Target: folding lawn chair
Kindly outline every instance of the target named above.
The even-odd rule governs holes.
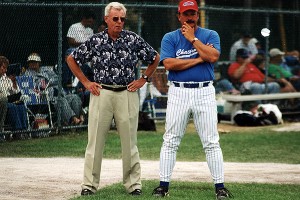
[[[29,126],[30,127],[35,128],[33,129],[49,128],[49,126],[45,120],[48,114],[49,118],[50,128],[54,127],[53,126],[51,106],[47,88],[49,88],[47,84],[44,90],[40,90],[39,88],[35,88],[34,81],[32,76],[17,76],[16,79],[19,87],[23,96],[26,96],[24,102],[28,112],[27,114]],[[30,118],[33,117],[33,121],[34,123],[30,126]],[[38,107],[38,112],[33,109],[37,109]],[[45,109],[47,114],[45,114],[44,115]],[[39,113],[42,111],[44,113]]]

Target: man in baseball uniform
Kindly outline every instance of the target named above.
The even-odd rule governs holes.
[[[168,101],[166,115],[165,133],[163,137],[163,142],[160,155],[160,185],[153,190],[153,196],[160,197],[168,196],[169,185],[176,158],[176,153],[181,140],[184,135],[187,124],[192,115],[195,126],[205,151],[207,161],[215,186],[216,199],[225,199],[233,196],[230,193],[224,186],[224,178],[223,157],[219,142],[219,137],[217,127],[217,109],[215,95],[215,89],[213,85],[214,75],[214,63],[219,59],[220,53],[220,38],[216,31],[211,30],[198,27],[197,22],[199,18],[198,7],[195,0],[184,0],[179,3],[178,12],[178,19],[181,24],[181,28],[166,34],[163,38],[161,44],[161,56],[160,60],[169,72],[168,79],[171,84],[168,91]]]

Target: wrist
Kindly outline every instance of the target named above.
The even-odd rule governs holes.
[[[149,82],[149,77],[147,75],[143,74],[142,75],[142,79],[146,80],[146,82]]]
[[[198,39],[199,41],[199,39],[195,37],[196,38],[193,38],[192,42],[191,40],[192,46]]]

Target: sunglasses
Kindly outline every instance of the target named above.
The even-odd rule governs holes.
[[[114,17],[111,19],[115,22],[118,22],[120,20],[122,22],[126,21],[125,20],[125,17]]]

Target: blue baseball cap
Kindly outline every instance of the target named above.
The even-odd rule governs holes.
[[[242,49],[238,49],[236,53],[236,57],[241,57],[245,59],[249,57],[249,53],[246,49],[240,48]]]

